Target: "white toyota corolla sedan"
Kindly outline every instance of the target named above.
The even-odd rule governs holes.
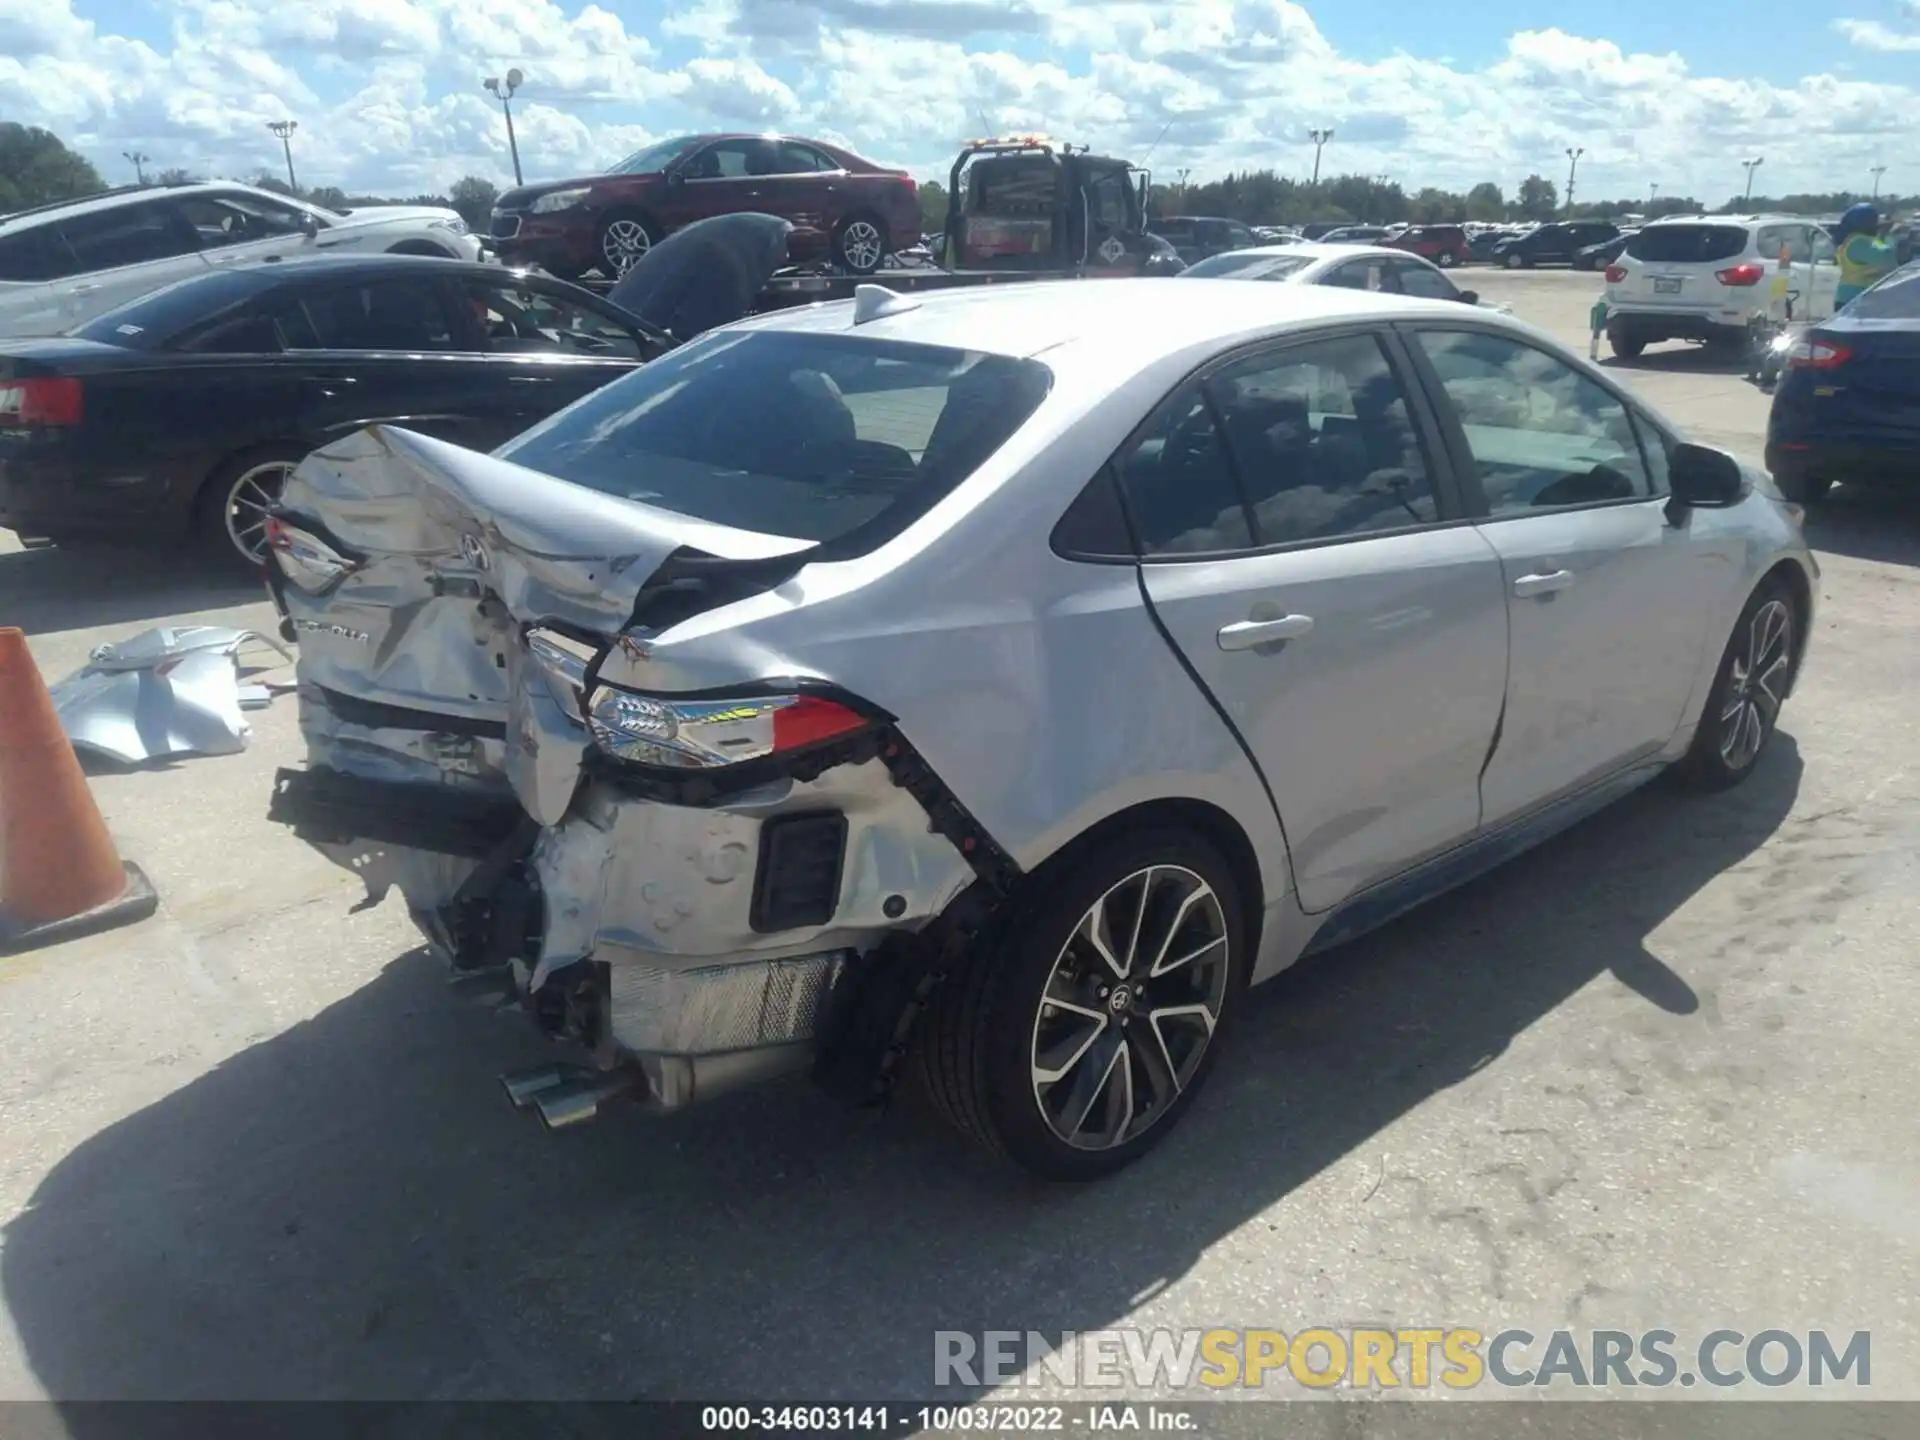
[[[1459,288],[1442,269],[1420,256],[1389,247],[1321,242],[1296,242],[1249,248],[1223,253],[1192,264],[1179,274],[1182,279],[1232,279],[1328,286],[1484,306],[1477,291]],[[1485,306],[1506,314],[1505,304]]]
[[[297,640],[306,768],[281,772],[272,812],[379,890],[397,886],[432,943],[463,976],[516,994],[542,1025],[577,1044],[578,1063],[508,1076],[508,1093],[556,1127],[590,1117],[617,1093],[663,1108],[793,1071],[869,1099],[917,1073],[963,1130],[1041,1176],[1107,1173],[1160,1141],[1200,1091],[1252,984],[1370,927],[1572,824],[1672,766],[1707,790],[1737,784],[1762,763],[1812,630],[1816,570],[1791,508],[1759,473],[1705,446],[1543,333],[1479,308],[1336,288],[1172,279],[1032,283],[904,297],[871,285],[850,302],[782,312],[717,330],[585,398],[487,456],[394,428],[369,428],[313,454],[289,480],[274,528],[272,582]]]

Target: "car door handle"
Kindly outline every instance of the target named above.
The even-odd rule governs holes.
[[[78,295],[91,293],[99,289],[99,285],[95,283],[79,283],[70,287],[70,293]]]
[[[1233,652],[1247,650],[1303,637],[1311,633],[1315,622],[1310,616],[1291,614],[1273,619],[1235,622],[1220,629],[1217,635],[1218,644],[1223,651]]]
[[[1513,588],[1515,596],[1529,598],[1554,594],[1572,587],[1575,581],[1573,572],[1562,569],[1557,571],[1524,575],[1515,580]]]

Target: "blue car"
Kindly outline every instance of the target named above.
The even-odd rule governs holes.
[[[1871,486],[1920,483],[1920,264],[1908,264],[1856,298],[1837,314],[1804,333],[1793,345],[1772,403],[1765,458],[1780,490],[1788,499],[1804,503],[1822,498],[1837,480]]]

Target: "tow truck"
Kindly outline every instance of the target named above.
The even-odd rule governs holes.
[[[1094,155],[1086,148],[1032,134],[969,141],[950,167],[947,212],[936,261],[922,265],[890,267],[865,276],[839,273],[826,266],[782,269],[770,275],[753,308],[761,311],[852,297],[858,284],[878,283],[898,293],[1034,280],[1174,274],[1185,267],[1173,247],[1146,229],[1150,172],[1123,159]],[[589,288],[610,291],[611,283],[587,282]]]

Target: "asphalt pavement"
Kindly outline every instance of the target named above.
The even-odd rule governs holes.
[[[358,886],[263,818],[272,772],[301,757],[291,699],[256,714],[248,753],[95,778],[95,792],[121,846],[156,882],[164,908],[145,925],[0,963],[0,1398],[906,1398],[930,1390],[936,1330],[1082,1331],[1106,1327],[1396,1328],[1871,1331],[1873,1398],[1920,1398],[1920,1121],[1910,1095],[1920,1067],[1920,706],[1920,502],[1841,492],[1808,525],[1823,568],[1818,634],[1775,750],[1747,786],[1705,800],[1654,787],[1466,889],[1262,988],[1203,1100],[1154,1156],[1090,1189],[1037,1188],[979,1160],[908,1103],[882,1115],[846,1113],[804,1087],[763,1091],[660,1120],[630,1113],[557,1137],[505,1104],[494,1077],[549,1053],[523,1022],[455,1000],[394,901],[357,912]],[[0,531],[0,623],[23,625],[50,680],[77,668],[93,645],[166,622],[270,623],[263,598],[167,558],[21,551]],[[1758,457],[1767,399],[1699,350],[1667,346],[1615,372],[1701,438]],[[1583,348],[1597,276],[1473,271],[1464,281]]]

